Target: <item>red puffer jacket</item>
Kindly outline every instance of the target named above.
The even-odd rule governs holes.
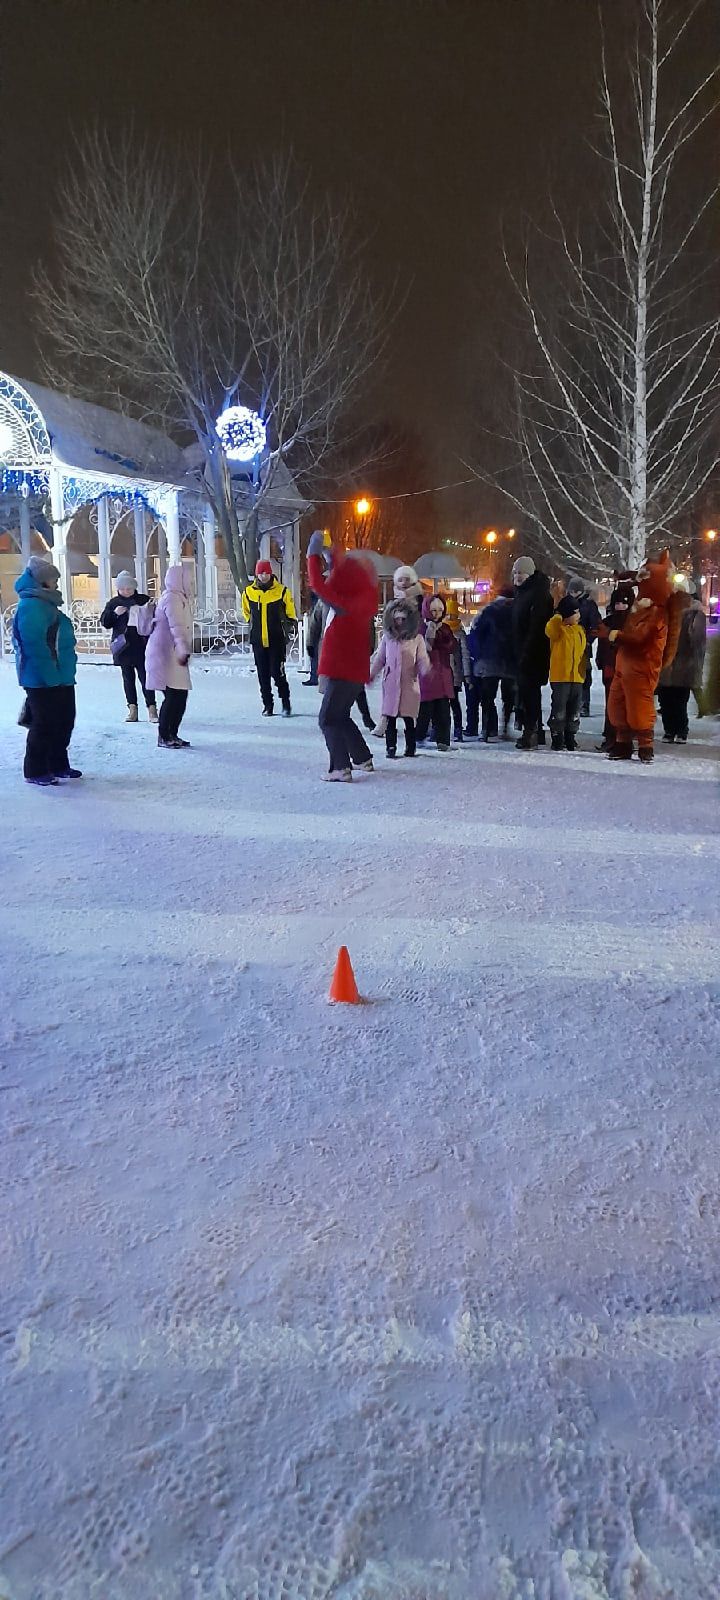
[[[378,587],[374,572],[367,560],[340,552],[334,552],[333,566],[327,579],[323,576],[323,564],[320,556],[308,556],[308,581],[310,587],[333,611],[322,638],[318,668],[320,676],[363,684],[370,681],[370,622],[376,613],[378,604]]]

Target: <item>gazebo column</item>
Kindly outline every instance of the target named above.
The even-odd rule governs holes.
[[[19,501],[19,521],[21,544],[21,557],[25,568],[31,556],[31,530],[30,507],[27,499],[21,495]]]
[[[98,569],[100,606],[103,610],[112,595],[112,582],[110,552],[110,522],[107,496],[102,496],[97,503],[98,541]]]
[[[207,507],[203,516],[202,535],[204,556],[205,602],[205,607],[208,613],[215,615],[218,609],[218,591],[216,549],[216,528],[215,519],[211,508]]]
[[[136,581],[138,589],[141,593],[147,593],[147,567],[145,521],[145,514],[143,506],[134,506],[134,532],[135,554],[134,560]]]
[[[179,499],[177,490],[170,490],[163,501],[163,517],[166,533],[169,565],[175,565],[181,561],[180,545]]]
[[[64,492],[64,480],[62,469],[53,462],[49,474],[51,512],[53,527],[53,561],[60,573],[60,588],[66,605],[70,605],[72,596],[68,566],[67,541],[68,521],[66,514]]]

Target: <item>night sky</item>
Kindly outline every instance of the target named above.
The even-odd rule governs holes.
[[[352,195],[372,237],[373,268],[389,283],[397,276],[408,296],[394,330],[387,373],[372,403],[379,414],[422,429],[440,479],[462,475],[456,455],[470,448],[473,434],[471,389],[490,367],[494,331],[511,299],[499,258],[501,224],[517,232],[524,212],[542,212],[550,183],[563,205],[575,207],[585,182],[583,142],[593,129],[598,41],[596,0],[233,0],[21,0],[4,8],[2,78],[2,194],[4,230],[0,364],[19,375],[39,376],[26,295],[30,267],[46,252],[55,178],[70,149],[72,130],[97,117],[116,124],[133,116],[138,129],[166,139],[201,134],[208,147],[223,149],[229,139],[240,158],[291,143],[318,183]],[[618,16],[625,0],[609,0],[609,12]]]

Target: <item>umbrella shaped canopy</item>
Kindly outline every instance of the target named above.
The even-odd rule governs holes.
[[[461,581],[467,578],[468,584],[472,581],[460,565],[455,556],[448,552],[440,551],[432,551],[423,555],[414,565],[419,579],[432,580]]]
[[[379,580],[390,579],[399,565],[401,564],[397,558],[391,555],[387,555],[368,548],[360,548],[358,549],[350,549],[347,553],[351,555],[363,556],[369,558],[372,562]]]

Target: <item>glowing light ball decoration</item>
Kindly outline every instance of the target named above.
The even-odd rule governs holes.
[[[264,423],[258,414],[246,407],[237,405],[226,408],[217,419],[216,428],[225,453],[229,460],[248,464],[257,458],[266,447],[266,431]]]

